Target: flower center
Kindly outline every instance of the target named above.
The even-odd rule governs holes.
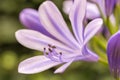
[[[54,49],[56,49],[56,46],[51,46],[53,45],[48,44],[48,48],[44,48],[44,54],[45,56],[53,61],[59,62],[63,62],[62,57],[62,52],[58,52]]]

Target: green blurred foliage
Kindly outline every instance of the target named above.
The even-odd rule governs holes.
[[[77,62],[73,63],[63,74],[53,74],[53,72],[57,67],[51,69],[40,73],[36,74],[29,75],[23,74],[18,73],[17,68],[18,68],[18,64],[23,60],[27,58],[35,55],[39,55],[41,54],[40,52],[36,52],[32,50],[26,48],[22,46],[16,41],[15,36],[15,31],[19,29],[24,28],[19,21],[19,12],[23,9],[28,7],[37,9],[39,6],[44,0],[0,0],[0,80],[112,80],[112,78],[110,75],[109,71],[108,66],[98,63]],[[62,1],[64,0],[53,0],[55,3],[59,8],[62,12]],[[64,15],[67,22],[69,22],[65,15]]]

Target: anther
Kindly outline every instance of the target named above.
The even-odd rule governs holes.
[[[53,51],[49,48],[47,49],[51,52]]]
[[[62,52],[59,52],[60,55],[62,55]]]
[[[46,52],[46,55],[48,55],[48,52]]]
[[[43,49],[46,50],[46,48]]]
[[[49,44],[48,45],[49,47],[53,47]]]
[[[56,48],[56,46],[52,46],[52,48]]]

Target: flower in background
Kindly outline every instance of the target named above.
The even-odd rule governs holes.
[[[96,5],[97,4],[95,4],[91,2],[87,1],[86,14],[86,18],[88,19],[92,19],[100,17],[100,13]],[[73,0],[65,0],[63,3],[63,11],[67,14],[69,14],[69,12],[71,8],[71,7],[73,4]]]
[[[101,16],[100,12],[101,13],[102,12],[102,16],[106,17],[107,16],[111,16],[113,13],[113,11],[115,7],[116,1],[119,2],[119,0],[118,1],[116,0],[88,0],[87,2],[87,6],[86,11],[87,11],[86,13],[86,17],[89,19],[93,19]],[[63,4],[63,11],[68,14],[70,9],[73,4],[74,1],[72,0],[65,0]],[[100,9],[101,11],[101,12],[99,11]]]
[[[117,0],[105,0],[105,6],[106,10],[105,8],[106,11],[106,15],[109,16],[114,13],[113,12],[113,11]]]
[[[31,14],[31,15],[33,19],[29,19],[32,21],[33,20],[32,24],[33,26],[30,25],[28,26],[35,27],[34,25],[38,26],[40,24],[33,23],[35,19],[37,18],[33,16],[37,16],[39,14],[40,23],[48,33],[52,35],[55,38],[51,38],[53,37],[47,35],[41,31],[36,29],[32,30],[25,29],[21,30],[18,30],[16,33],[16,39],[23,45],[29,48],[40,51],[43,51],[44,55],[35,56],[31,58],[27,59],[20,63],[18,70],[20,73],[31,74],[41,72],[57,65],[64,64],[53,73],[62,73],[72,62],[81,60],[86,61],[98,61],[99,57],[94,53],[88,49],[86,45],[89,40],[94,36],[96,32],[100,29],[103,22],[102,19],[99,18],[92,21],[87,25],[85,29],[84,29],[83,25],[83,21],[85,14],[86,4],[86,0],[75,0],[75,1],[70,11],[69,16],[71,23],[74,35],[76,36],[73,36],[73,35],[68,28],[61,14],[55,5],[50,1],[46,1],[39,7],[39,11],[38,14]],[[27,22],[23,23],[25,24],[29,23]],[[23,20],[24,22],[24,17]]]
[[[108,59],[110,70],[112,74],[115,78],[118,78],[120,75],[120,31],[119,31],[116,33],[111,37],[110,38],[108,42],[107,49],[107,53]]]

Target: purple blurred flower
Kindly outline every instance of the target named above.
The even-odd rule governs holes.
[[[61,14],[55,5],[50,1],[45,1],[39,8],[39,18],[41,22],[41,23],[44,27],[44,29],[50,33],[50,34],[56,38],[56,39],[50,37],[45,34],[41,33],[41,31],[31,30],[24,29],[22,30],[18,30],[16,33],[16,37],[18,41],[19,42],[26,47],[36,50],[45,52],[44,53],[44,55],[41,55],[37,56],[27,59],[20,63],[18,70],[20,73],[31,74],[41,72],[50,68],[56,66],[60,64],[64,64],[53,73],[62,73],[72,62],[81,60],[88,61],[98,61],[99,57],[94,53],[87,48],[86,45],[89,40],[94,36],[96,32],[100,29],[103,22],[102,19],[99,18],[92,21],[87,25],[85,29],[84,30],[83,24],[83,20],[85,15],[86,1],[87,0],[75,0],[74,4],[73,5],[69,14],[69,16],[72,26],[73,32],[75,36],[74,37],[68,28]],[[34,22],[33,25],[35,24],[36,25]],[[31,17],[33,18],[35,17]],[[34,20],[36,19],[32,19]]]
[[[116,1],[117,0],[88,0],[87,3],[87,7],[86,12],[87,10],[86,14],[86,17],[89,19],[93,19],[97,17],[100,17],[100,15],[101,17],[100,12],[97,6],[95,5],[97,4],[102,12],[103,16],[106,17],[107,16],[111,16],[111,14],[113,14],[114,7],[116,3]],[[73,2],[73,0],[65,0],[63,4],[63,8],[64,12],[68,14],[71,6],[72,6]],[[117,1],[118,3],[119,1],[120,0]]]
[[[19,18],[21,22],[26,28],[34,30],[41,32],[41,33],[46,35],[52,38],[55,38],[47,31],[46,30],[42,25],[40,20],[39,17],[38,11],[34,9],[30,8],[26,8],[24,9],[20,12]]]
[[[109,65],[111,73],[115,78],[118,78],[120,75],[120,31],[119,31],[111,37],[108,42],[107,49],[107,53]]]
[[[100,17],[100,13],[96,5],[93,3],[87,1],[86,15],[87,20],[88,19],[92,19]],[[63,3],[63,11],[67,14],[69,14],[70,8],[71,10],[71,6],[73,5],[73,0],[65,0]]]
[[[112,14],[116,3],[116,0],[105,0],[105,5],[106,11],[106,15],[109,16]]]

